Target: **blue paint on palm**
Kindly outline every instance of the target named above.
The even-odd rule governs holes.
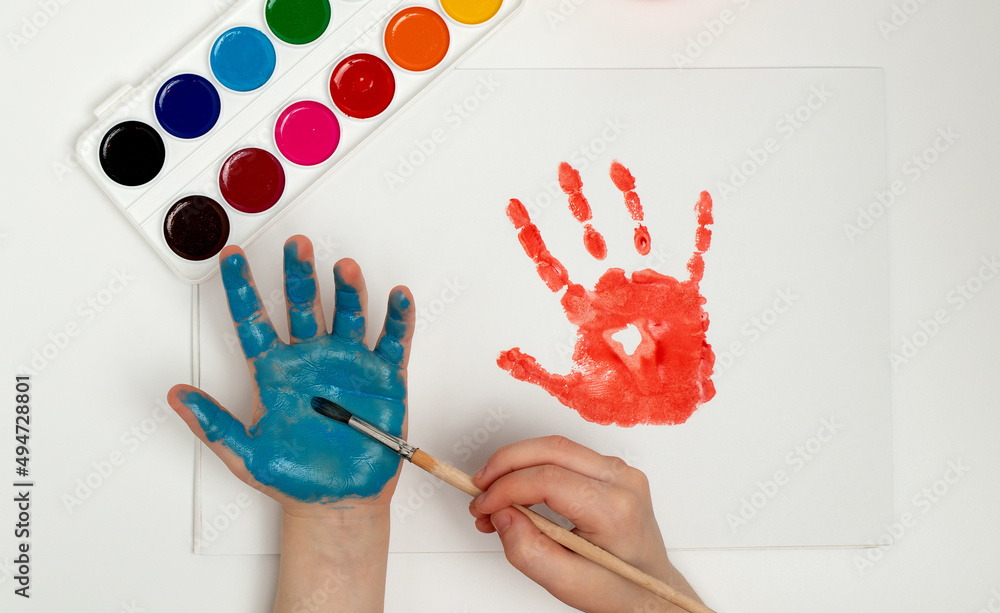
[[[382,445],[344,425],[317,414],[310,406],[312,396],[326,397],[387,432],[400,436],[405,414],[406,389],[400,340],[405,334],[404,314],[411,305],[400,291],[390,297],[386,331],[373,352],[364,345],[364,319],[356,291],[340,279],[333,334],[316,334],[316,317],[303,305],[314,302],[316,288],[311,263],[300,261],[294,249],[286,252],[286,287],[290,312],[301,306],[300,321],[292,324],[292,336],[309,340],[288,345],[277,338],[252,283],[245,257],[238,254],[223,259],[222,273],[230,308],[258,390],[263,414],[249,431],[204,395],[191,391],[179,399],[194,412],[210,441],[220,441],[243,459],[249,472],[262,483],[303,502],[337,502],[345,499],[376,497],[397,472],[400,458]]]

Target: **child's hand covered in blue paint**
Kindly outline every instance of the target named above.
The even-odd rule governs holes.
[[[288,239],[284,249],[285,291],[290,332],[288,344],[278,337],[258,294],[244,253],[237,247],[227,247],[220,255],[222,278],[234,324],[254,383],[255,401],[249,428],[206,393],[182,384],[170,389],[168,402],[201,440],[221,458],[237,477],[281,503],[286,510],[314,502],[340,507],[362,504],[387,504],[395,488],[400,460],[393,452],[344,425],[317,414],[310,406],[312,396],[327,397],[387,432],[406,437],[406,367],[414,325],[413,297],[404,286],[390,292],[386,321],[373,352],[365,344],[367,295],[360,267],[352,260],[342,260],[335,265],[336,306],[331,333],[328,333],[315,274],[312,244],[303,236]]]

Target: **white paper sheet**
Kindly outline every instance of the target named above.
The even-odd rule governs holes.
[[[884,223],[849,240],[843,227],[885,187],[883,84],[880,69],[642,70],[456,70],[383,130],[247,250],[255,277],[279,331],[286,325],[281,290],[281,245],[290,234],[304,233],[315,242],[327,315],[332,311],[332,264],[341,257],[354,257],[365,271],[370,298],[370,335],[378,334],[388,290],[401,282],[414,290],[419,321],[409,373],[410,441],[472,473],[499,445],[558,432],[607,454],[619,455],[648,474],[661,529],[670,548],[821,546],[866,545],[892,513],[887,244]],[[707,337],[715,350],[717,395],[682,425],[626,428],[592,425],[536,387],[513,379],[494,363],[498,352],[518,345],[553,372],[569,372],[574,333],[557,300],[536,275],[504,213],[507,200],[516,196],[528,205],[551,251],[565,264],[574,280],[589,287],[610,266],[683,275],[696,230],[693,205],[703,189],[715,199],[715,222],[702,290],[711,322]],[[393,502],[392,552],[498,551],[497,538],[476,533],[466,509],[467,497],[406,465]],[[272,553],[278,551],[278,506],[232,477],[208,451],[202,464],[202,553]],[[218,275],[201,287],[201,385],[239,416],[249,417],[250,380],[231,327]],[[575,162],[594,212],[594,224],[608,240],[609,258],[597,263],[582,248],[580,231],[554,181],[560,161]],[[632,224],[606,171],[616,158],[634,173],[654,245],[651,255],[640,258],[631,247]]]

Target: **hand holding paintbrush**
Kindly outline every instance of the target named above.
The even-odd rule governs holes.
[[[640,587],[637,582],[694,611],[707,611],[669,562],[655,521],[644,477],[621,461],[605,457],[578,445],[551,445],[555,438],[522,441],[499,450],[474,480],[383,431],[405,436],[406,365],[415,322],[412,296],[401,286],[390,293],[383,331],[372,349],[366,343],[366,291],[359,267],[351,260],[340,260],[333,270],[338,297],[331,331],[324,319],[310,242],[298,235],[285,244],[285,282],[290,340],[279,339],[253,281],[245,256],[236,246],[225,249],[220,257],[223,281],[233,321],[253,379],[254,409],[246,423],[205,392],[185,384],[172,388],[168,401],[193,431],[237,477],[282,504],[282,555],[274,611],[281,613],[301,610],[373,612],[383,610],[389,534],[389,505],[398,475],[398,463],[386,452],[387,447],[478,498],[470,508],[481,531],[498,530],[510,563],[562,601],[590,613],[673,611],[681,610]],[[342,412],[339,418],[375,438],[359,438],[347,428],[318,416],[311,407],[313,397],[333,395],[369,421],[365,424]],[[573,535],[521,506],[544,502],[577,525]],[[596,546],[613,550],[636,566],[687,593],[686,597]],[[586,559],[592,559],[629,579],[623,579]],[[323,607],[315,603],[317,593],[327,599]],[[567,478],[552,480],[553,473]]]
[[[557,543],[673,604],[693,613],[714,613],[710,609],[696,599],[627,563],[623,560],[574,533],[561,527],[531,510],[519,504],[510,504],[528,518],[540,532]],[[316,397],[312,398],[312,407],[323,415],[348,425],[358,431],[382,443],[409,461],[457,488],[478,499],[485,492],[474,484],[473,478],[452,466],[414,447],[402,439],[383,432],[374,426],[354,416],[346,409],[324,398]]]

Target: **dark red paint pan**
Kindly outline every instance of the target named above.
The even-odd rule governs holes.
[[[279,160],[269,152],[258,148],[246,148],[234,153],[223,163],[220,174],[219,183],[222,196],[236,210],[251,214],[264,212],[274,206],[282,196],[285,186],[285,173]]]

